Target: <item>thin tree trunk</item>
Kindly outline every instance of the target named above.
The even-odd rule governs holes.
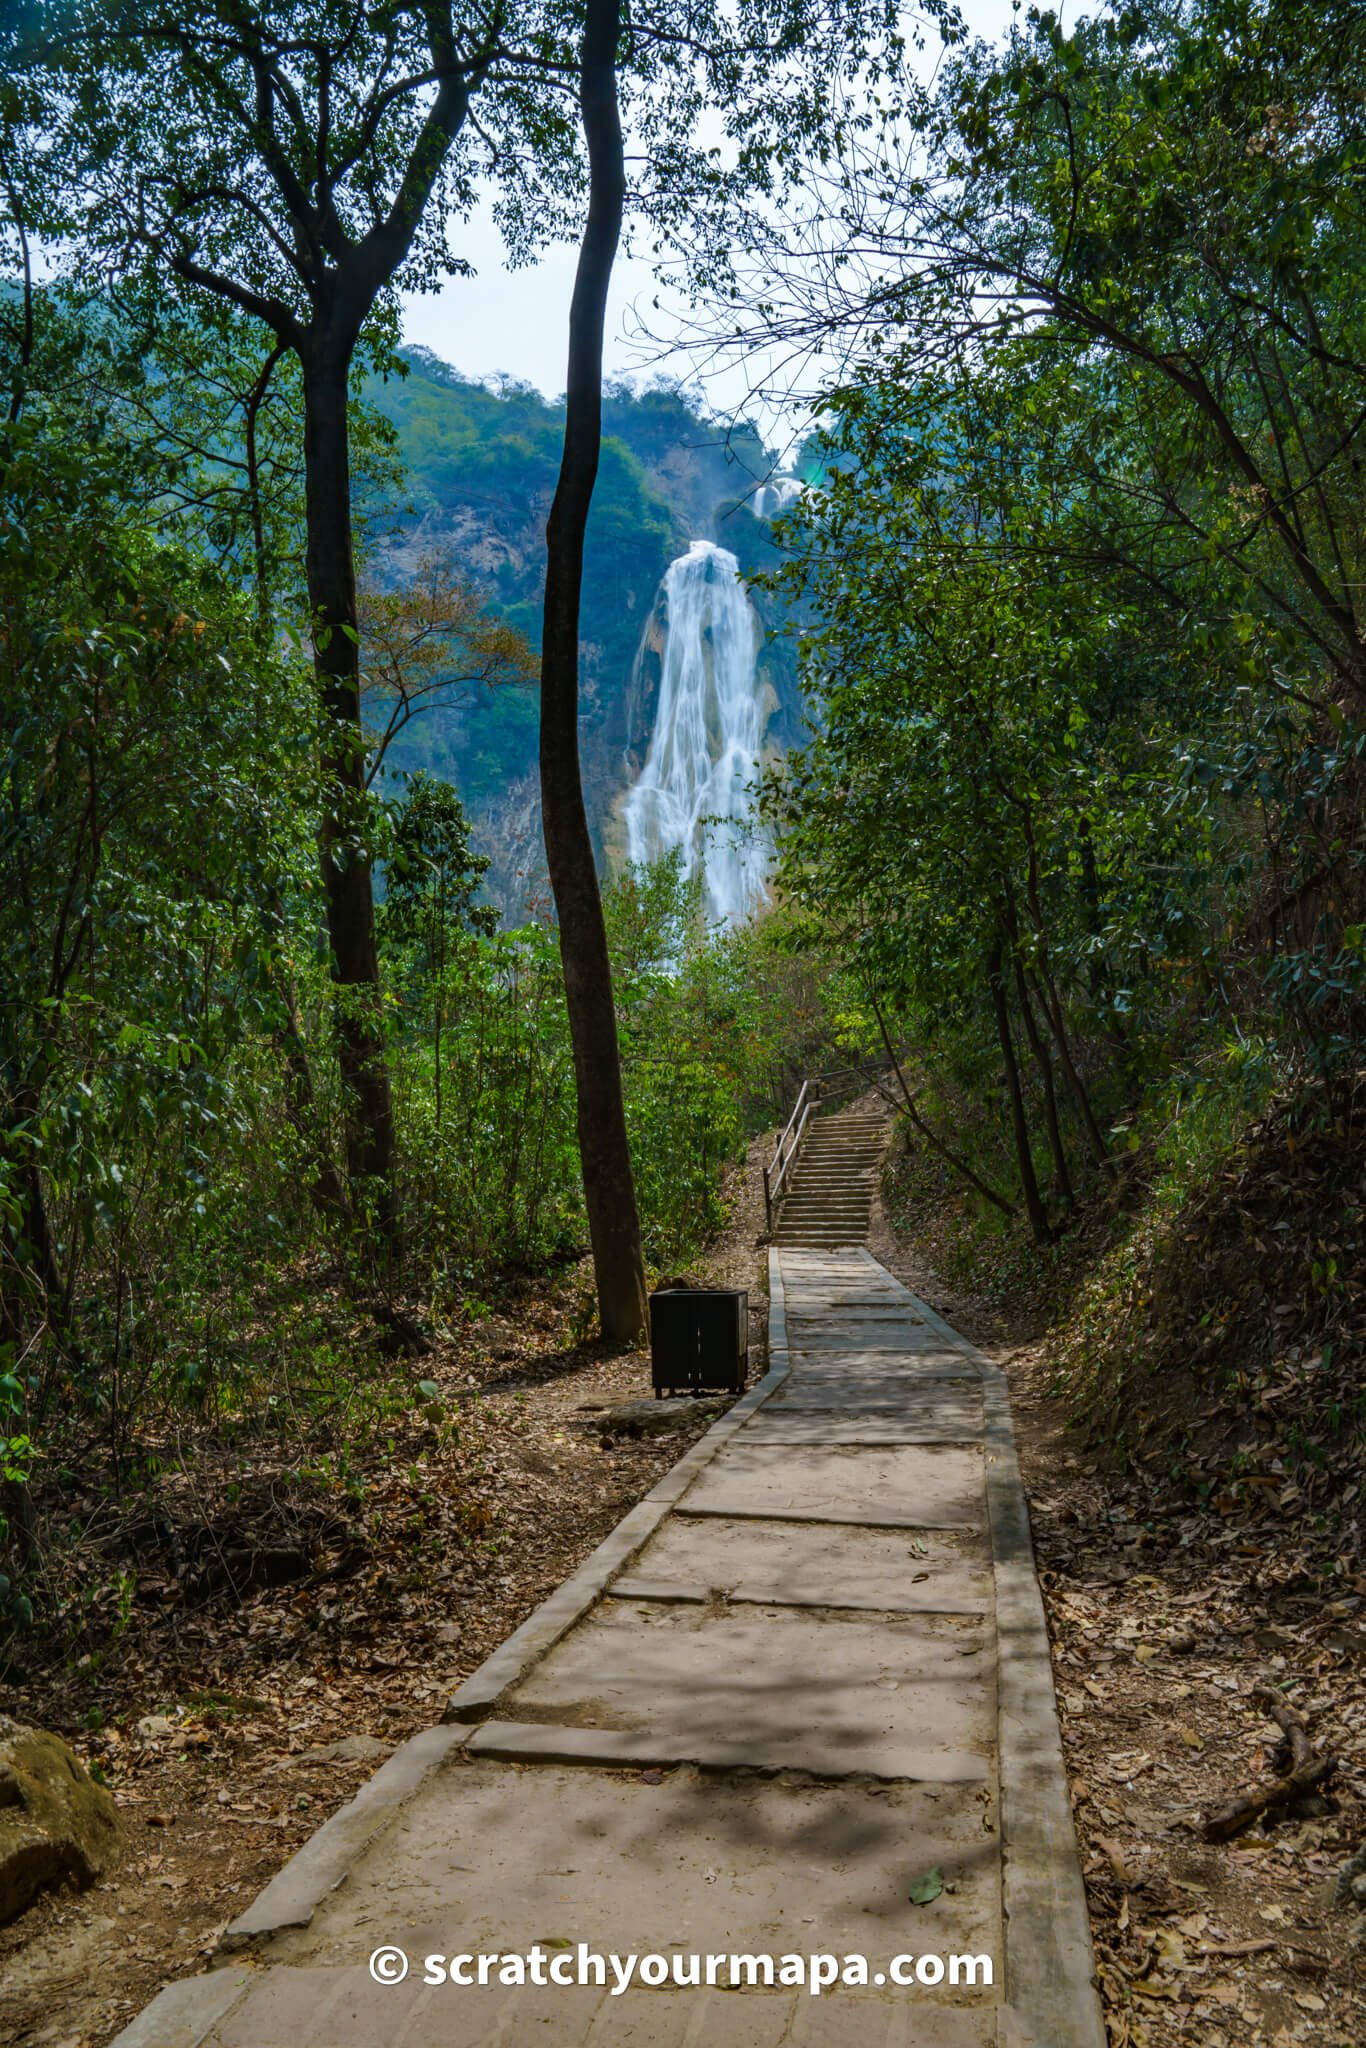
[[[1008,1218],[1015,1215],[1015,1206],[983,1180],[967,1162],[949,1148],[924,1119],[910,1090],[900,1063],[896,1057],[882,1011],[875,999],[870,998],[888,1059],[893,1067],[907,1113],[916,1130],[943,1160],[989,1202]]]
[[[1005,1073],[1016,1152],[1026,1210],[1036,1242],[1042,1244],[1050,1241],[1051,1231],[1035,1173],[1023,1095],[1011,1030],[1002,967],[1002,948],[999,941],[993,945],[987,959],[987,977]]]
[[[625,191],[624,155],[616,87],[616,54],[620,31],[620,0],[588,0],[581,66],[581,109],[590,165],[590,197],[571,306],[564,451],[548,525],[541,690],[540,774],[545,844],[555,906],[576,1076],[578,1136],[602,1332],[609,1342],[632,1343],[646,1326],[647,1312],[641,1241],[626,1126],[608,948],[580,774],[578,727],[579,618],[586,525],[600,457],[602,350],[607,295],[619,238]]]
[[[1023,970],[1016,955],[1014,966],[1018,1004],[1031,1051],[1042,1085],[1046,1126],[1059,1196],[1070,1209],[1076,1204],[1060,1123],[1052,1061],[1035,1019]]]
[[[1103,1164],[1107,1162],[1107,1148],[1072,1053],[1060,998],[1051,968],[1049,944],[1039,889],[1039,866],[1032,819],[1026,812],[1025,825],[1028,854],[1026,897],[1038,942],[1037,966],[1032,977],[1040,995],[1045,1015],[1051,1027],[1062,1067],[1097,1162]]]
[[[244,413],[245,452],[249,509],[253,544],[253,572],[258,623],[263,643],[268,639],[272,622],[272,607],[267,570],[264,518],[260,478],[257,430],[260,412],[267,396],[274,370],[286,351],[286,343],[278,340],[268,353],[248,395]]]
[[[392,1104],[382,1031],[371,866],[363,841],[365,810],[365,745],[360,713],[359,659],[351,513],[347,406],[349,349],[322,336],[310,350],[304,366],[308,597],[314,624],[315,671],[327,725],[321,751],[325,793],[321,843],[322,875],[337,1001],[339,1061],[345,1096],[347,1174],[361,1209],[370,1202],[382,1235],[392,1244],[396,1233],[393,1191],[394,1133]]]
[[[1066,1027],[1060,998],[1045,957],[1034,975],[1035,985],[1039,992],[1043,1009],[1050,1024],[1062,1067],[1097,1164],[1108,1164],[1108,1152],[1086,1089],[1074,1060]]]
[[[1084,812],[1077,816],[1077,831],[1081,873],[1081,893],[1085,910],[1087,929],[1096,949],[1087,977],[1092,999],[1105,1008],[1105,1029],[1127,1066],[1133,1059],[1131,1036],[1123,1016],[1113,1005],[1113,973],[1103,946],[1104,916],[1091,822]]]
[[[19,1198],[19,1217],[0,1233],[0,1338],[18,1357],[33,1334],[31,1319],[43,1324],[70,1365],[79,1369],[84,1363],[84,1352],[72,1320],[72,1283],[62,1269],[50,1221],[40,1165],[32,1150],[15,1146],[11,1154],[12,1176]],[[41,1065],[5,1093],[7,1114],[16,1130],[37,1121],[42,1103],[44,1071]]]
[[[298,1139],[311,1176],[309,1193],[320,1215],[334,1219],[347,1214],[346,1190],[340,1173],[320,1138],[315,1119],[316,1101],[313,1076],[293,979],[286,963],[272,969],[276,995],[281,1007],[282,1021],[275,1035],[285,1068],[285,1109],[290,1126]]]
[[[436,985],[434,995],[434,1033],[433,1044],[434,1066],[433,1070],[435,1123],[437,1139],[441,1139],[443,1116],[442,1066],[443,1049],[445,938],[444,873],[438,883],[437,894],[436,945]]]
[[[13,185],[6,179],[5,190],[16,231],[22,266],[22,309],[19,346],[14,360],[8,418],[11,426],[18,421],[23,409],[34,348],[34,303],[32,267],[29,240],[18,195]]]
[[[1059,1118],[1053,1063],[1035,1017],[1021,954],[1021,940],[1013,890],[1007,880],[1004,907],[1018,1002],[1025,1031],[1042,1084],[1046,1128],[1052,1154],[1059,1195],[1069,1208],[1076,1205]]]

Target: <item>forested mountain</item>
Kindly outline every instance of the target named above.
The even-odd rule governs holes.
[[[613,808],[640,769],[653,721],[659,674],[658,644],[642,646],[661,578],[694,538],[711,538],[736,555],[743,572],[771,568],[778,557],[768,522],[754,516],[754,498],[776,465],[751,422],[733,425],[708,415],[698,399],[668,383],[640,390],[619,382],[605,393],[603,455],[590,518],[583,611],[582,720],[586,787],[593,832],[604,857],[619,851]],[[465,378],[427,350],[404,351],[404,375],[370,381],[366,397],[396,430],[404,493],[397,507],[374,492],[368,509],[374,542],[370,573],[381,586],[398,585],[435,559],[475,582],[495,615],[539,650],[545,522],[555,485],[564,431],[563,406],[512,380],[495,388]],[[455,784],[473,820],[475,841],[493,863],[487,885],[490,898],[516,915],[540,888],[543,869],[536,787],[537,705],[533,683],[443,691],[398,737],[385,764],[390,773],[432,772]],[[798,736],[798,702],[793,651],[770,632],[755,687],[770,686],[769,745],[788,746]],[[752,599],[766,628],[780,628],[785,608],[757,591]]]

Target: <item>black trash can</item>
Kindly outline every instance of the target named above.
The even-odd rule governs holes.
[[[655,1293],[649,1302],[653,1385],[656,1398],[671,1393],[744,1392],[748,1370],[748,1291],[680,1287]]]

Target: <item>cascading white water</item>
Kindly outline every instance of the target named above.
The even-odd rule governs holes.
[[[709,921],[740,922],[763,897],[771,847],[752,821],[752,800],[746,788],[757,778],[765,717],[755,665],[763,633],[738,574],[735,555],[700,539],[667,570],[661,588],[664,634],[658,703],[645,764],[623,807],[630,860],[639,864],[677,848],[683,851],[686,875],[702,877],[705,913]]]
[[[756,518],[774,520],[784,514],[807,487],[801,479],[790,477],[778,477],[758,488],[753,495],[752,510]]]

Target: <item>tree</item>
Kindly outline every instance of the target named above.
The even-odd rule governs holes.
[[[207,0],[203,7],[92,0],[52,11],[53,38],[29,64],[60,76],[61,142],[48,161],[71,164],[82,246],[186,293],[188,303],[225,302],[256,322],[301,366],[307,536],[306,565],[327,792],[321,839],[342,1071],[349,1105],[348,1172],[392,1237],[393,1116],[382,1034],[360,696],[347,405],[356,368],[389,359],[396,287],[424,285],[461,266],[446,238],[450,216],[468,213],[487,178],[512,248],[522,254],[562,229],[583,183],[572,103],[580,81],[577,19],[536,0],[514,7],[387,1],[367,12],[341,0],[286,0],[254,10],[237,0]],[[830,80],[899,76],[903,46],[895,0],[679,5],[663,0],[629,23],[620,55],[636,166],[632,209],[662,245],[685,246],[694,272],[719,278],[729,270],[730,208],[739,192],[777,189],[798,174],[804,148],[824,151],[862,117]],[[724,147],[699,128],[708,110],[718,113]],[[619,1178],[620,1153],[609,1172],[589,1166],[595,1186]],[[585,1114],[590,1146],[604,1128]],[[53,233],[69,225],[52,206]]]
[[[564,453],[548,524],[542,667],[540,774],[548,865],[558,915],[577,1080],[579,1132],[603,1334],[611,1341],[632,1343],[646,1324],[644,1273],[624,1107],[607,937],[582,792],[578,738],[578,635],[585,532],[602,441],[602,346],[607,296],[628,197],[618,73],[618,48],[624,28],[620,0],[587,0],[579,85],[580,108],[589,164],[589,200],[571,306]],[[708,18],[709,43],[691,21],[683,31],[669,15],[630,25],[630,51],[649,82],[651,61],[665,71],[691,48],[709,77],[717,105],[731,107],[756,58],[780,75],[800,51],[795,117],[780,138],[781,162],[787,172],[804,143],[819,149],[843,124],[836,106],[816,110],[807,94],[832,29],[854,31],[841,57],[846,68],[870,60],[866,20],[858,6],[826,16],[802,6],[765,13],[742,8],[735,26]],[[651,123],[646,98],[645,132],[657,138],[652,171],[671,173],[645,201],[646,216],[663,223],[677,218],[680,201],[730,201],[753,185],[770,192],[781,179],[747,141],[735,170],[724,177],[702,157],[685,158],[675,137]],[[704,213],[693,259],[699,268],[723,275],[730,263]],[[697,94],[688,90],[683,103],[696,113]]]
[[[106,440],[97,451],[69,447],[27,417],[0,433],[7,516],[0,530],[0,694],[8,710],[0,768],[0,860],[6,879],[0,926],[7,966],[7,1000],[0,1012],[0,1356],[31,1375],[30,1421],[62,1397],[61,1366],[82,1394],[117,1410],[119,1354],[149,1303],[133,1243],[142,1207],[171,1178],[176,1192],[157,1223],[173,1239],[198,1199],[206,1150],[234,1120],[228,1052],[272,1016],[271,967],[281,898],[296,886],[306,813],[301,743],[309,716],[296,671],[258,645],[247,600],[190,549],[167,544],[126,502],[141,497],[157,454]],[[84,1369],[97,1322],[118,1331],[111,1378],[101,1385]]]
[[[590,196],[571,305],[564,449],[559,480],[548,523],[541,693],[540,771],[546,852],[557,912],[577,1083],[579,1141],[603,1337],[618,1344],[636,1343],[647,1322],[643,1258],[623,1100],[610,962],[592,844],[584,805],[578,746],[578,642],[585,534],[601,444],[603,334],[608,290],[621,228],[626,186],[624,152],[616,83],[617,46],[621,31],[620,0],[587,0],[581,71],[581,110],[590,163]]]
[[[1241,943],[1260,952],[1284,1023],[1320,1065],[1352,1058],[1366,1012],[1366,852],[1361,829],[1366,720],[1366,507],[1360,449],[1366,422],[1366,316],[1359,281],[1366,258],[1360,198],[1366,167],[1366,122],[1355,80],[1366,58],[1366,14],[1346,0],[1134,0],[1062,27],[1055,14],[1031,10],[997,49],[976,43],[945,63],[930,106],[855,143],[811,197],[804,240],[760,224],[755,243],[776,331],[794,341],[839,335],[862,359],[861,377],[880,394],[1014,375],[1028,400],[1002,413],[1028,497],[1037,473],[1061,478],[1059,445],[1069,457],[1068,513],[1015,544],[1046,578],[1088,566],[1128,603],[1147,603],[1151,631],[1184,643],[1183,674],[1198,664],[1223,716],[1195,718],[1190,749],[1172,752],[1183,808],[1197,787],[1226,817],[1266,889]]]
[[[394,590],[362,585],[357,616],[361,650],[362,715],[369,737],[366,782],[372,785],[382,773],[388,749],[414,718],[460,689],[473,693],[534,679],[536,665],[533,652],[521,634],[491,614],[485,596],[459,572],[451,558],[428,556],[419,563],[412,579]]]
[[[392,1234],[393,1119],[383,1042],[365,789],[366,748],[361,719],[348,405],[357,356],[381,347],[394,282],[424,283],[456,263],[445,247],[445,214],[469,206],[473,190],[472,156],[456,153],[476,95],[492,101],[487,120],[496,130],[532,119],[541,156],[553,161],[566,133],[550,95],[524,104],[521,72],[503,49],[503,14],[447,4],[362,10],[321,0],[252,10],[231,0],[190,7],[112,2],[59,21],[63,48],[38,52],[67,73],[73,113],[67,146],[77,149],[91,209],[86,230],[119,266],[138,260],[194,298],[222,302],[260,322],[301,367],[306,517],[306,582],[318,693],[324,715],[322,865],[348,1120],[349,1180]]]
[[[1094,378],[1054,382],[1013,345],[974,374],[907,385],[870,375],[833,396],[827,480],[807,498],[804,532],[786,580],[815,597],[822,624],[811,638],[804,674],[819,713],[817,732],[769,793],[781,829],[782,883],[839,935],[881,1018],[892,1020],[935,1075],[941,1098],[962,1090],[1003,1144],[1036,1239],[1052,1232],[1036,1149],[1043,1140],[1064,1214],[1077,1198],[1076,1154],[1101,1162],[1108,1152],[1100,1111],[1121,1108],[1134,1029],[1161,1026],[1173,989],[1160,965],[1190,950],[1212,887],[1214,847],[1199,793],[1180,790],[1179,753],[1228,729],[1199,669],[1156,627],[1142,578],[1095,575],[1093,509],[1075,490],[1071,440],[1090,425]],[[964,1163],[936,1133],[906,1085],[911,1120],[960,1174]],[[1065,395],[1074,411],[1036,442],[1039,421]],[[963,1175],[999,1208],[998,1193],[975,1168]]]
[[[442,1130],[442,1066],[448,956],[451,937],[461,931],[493,934],[498,924],[497,910],[475,902],[479,886],[491,863],[470,850],[468,822],[456,791],[447,783],[418,772],[410,780],[403,805],[397,814],[386,872],[386,897],[382,920],[383,932],[410,948],[418,975],[428,982],[431,992],[433,1076],[435,1123],[438,1139]]]
[[[953,368],[1006,328],[1029,336],[1033,356],[1088,353],[1109,363],[1171,520],[1236,574],[1312,648],[1346,700],[1366,698],[1356,446],[1366,414],[1366,311],[1351,283],[1362,257],[1360,193],[1366,169],[1366,122],[1356,81],[1366,60],[1366,15],[1348,0],[1118,0],[1066,33],[1056,13],[1031,8],[998,49],[978,42],[945,63],[932,105],[912,115],[914,143],[890,127],[853,147],[810,203],[808,226],[823,246],[795,269],[793,245],[769,233],[761,253],[777,329],[795,337],[854,331],[903,372]]]

